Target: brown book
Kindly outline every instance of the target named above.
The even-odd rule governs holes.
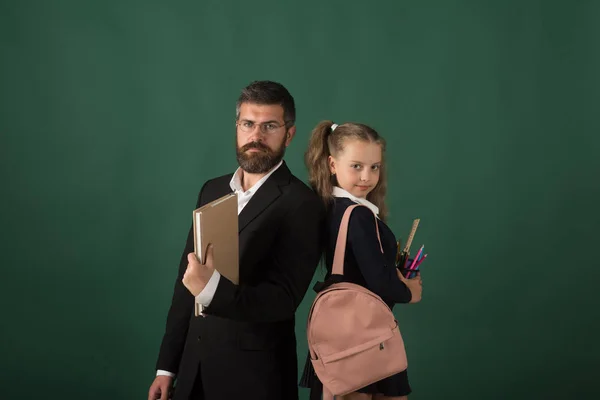
[[[206,254],[209,244],[213,244],[213,266],[221,275],[235,284],[239,284],[238,227],[238,205],[237,194],[232,193],[213,201],[193,211],[194,252],[202,264],[206,264]]]

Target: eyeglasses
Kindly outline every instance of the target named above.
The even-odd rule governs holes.
[[[248,133],[254,131],[255,126],[259,126],[259,130],[263,133],[268,134],[273,133],[279,129],[287,126],[288,122],[284,123],[285,124],[280,124],[276,122],[256,123],[251,121],[243,120],[241,121],[236,121],[236,126],[242,131]]]

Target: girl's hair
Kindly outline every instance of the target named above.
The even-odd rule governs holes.
[[[379,208],[379,217],[384,221],[387,214],[387,209],[385,203],[385,198],[387,187],[385,156],[385,140],[372,128],[366,125],[358,123],[345,123],[338,126],[332,131],[333,121],[322,121],[312,130],[308,148],[305,154],[305,163],[309,173],[309,182],[314,191],[320,196],[328,207],[333,200],[332,191],[337,182],[335,175],[331,175],[328,159],[330,155],[335,157],[343,151],[348,139],[358,140],[375,143],[381,145],[382,156],[379,181],[373,190],[367,195],[367,199]]]

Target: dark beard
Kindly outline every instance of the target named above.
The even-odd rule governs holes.
[[[275,152],[260,142],[250,142],[240,148],[236,146],[237,159],[240,166],[244,171],[253,174],[259,174],[268,172],[282,160],[285,153],[285,140]],[[262,151],[251,153],[246,153],[246,151],[254,148]]]

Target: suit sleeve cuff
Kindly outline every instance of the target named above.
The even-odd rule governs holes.
[[[219,284],[220,279],[221,275],[218,271],[214,270],[212,275],[204,289],[196,296],[196,303],[197,303],[204,307],[208,307],[212,301],[216,291]]]
[[[211,302],[210,308],[207,309],[207,313],[215,315],[219,315],[227,312],[228,307],[234,302],[238,288],[238,286],[234,284],[229,280],[227,278],[223,278],[218,282],[218,286],[214,295]]]

